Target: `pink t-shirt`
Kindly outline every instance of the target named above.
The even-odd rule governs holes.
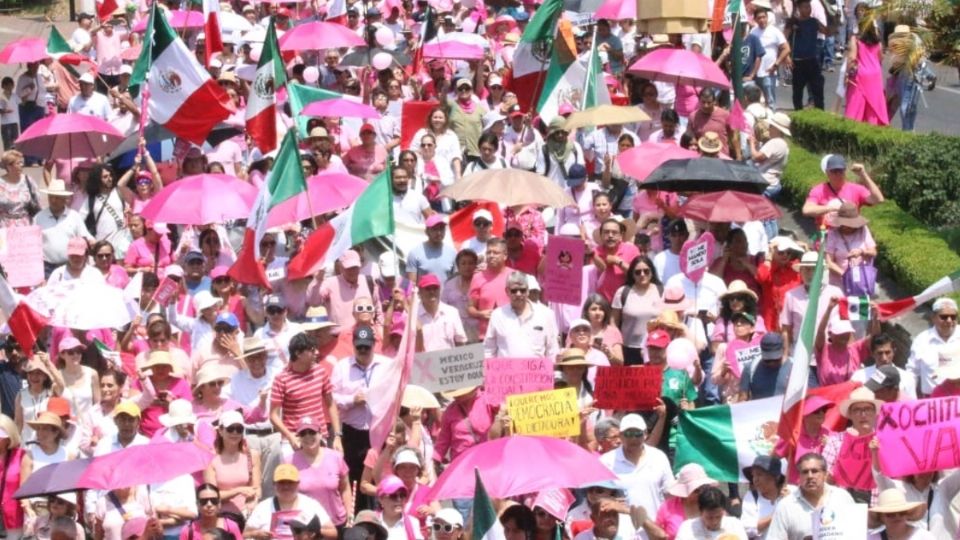
[[[868,227],[864,226],[849,235],[842,235],[838,228],[832,228],[827,232],[825,251],[830,254],[836,264],[845,272],[851,263],[858,265],[870,261],[861,256],[852,258],[847,254],[852,250],[857,249],[862,250],[875,248],[876,244]],[[831,272],[830,277],[831,284],[840,286],[842,280],[841,275]]]
[[[134,241],[129,247],[123,262],[129,266],[143,267],[146,266],[153,266],[155,261],[154,256],[158,253],[158,270],[162,270],[171,263],[171,243],[168,237],[162,236],[159,243],[159,249],[155,246],[148,245],[146,241],[146,237],[142,237]]]
[[[860,368],[863,358],[868,358],[870,354],[868,338],[850,342],[846,347],[840,348],[827,344],[821,349],[816,352],[818,380],[821,386],[843,383],[849,380],[854,371]]]
[[[179,536],[180,540],[198,540],[203,537],[202,532],[203,532],[198,521],[192,520],[189,525],[182,528]],[[232,535],[235,540],[242,540],[243,536],[237,524],[229,518],[223,518],[224,524],[222,528]]]
[[[835,191],[827,181],[812,187],[805,201],[824,206],[831,204],[831,201],[846,202],[854,204],[859,208],[865,205],[870,196],[870,192],[866,187],[856,183],[850,182],[844,182],[840,189]],[[817,217],[817,225],[823,224],[826,215]],[[837,208],[841,205],[835,202],[833,203]]]
[[[468,296],[478,310],[492,310],[509,303],[509,296],[506,290],[506,280],[509,274],[509,269],[504,269],[498,274],[494,274],[489,270],[478,272],[473,275]],[[479,319],[478,324],[478,333],[481,337],[485,335],[488,323],[488,319]]]
[[[221,491],[246,486],[250,483],[250,478],[252,465],[245,452],[241,452],[235,463],[225,464],[222,460],[220,455],[215,456],[211,462],[215,475],[216,483]],[[246,497],[241,494],[237,494],[232,497],[222,501],[222,509],[226,511],[244,514],[246,507]]]
[[[363,178],[368,181],[372,181],[377,175],[385,169],[387,156],[385,147],[378,145],[371,152],[361,146],[352,147],[342,158],[343,162],[350,174]]]
[[[607,265],[606,269],[598,276],[596,291],[609,301],[607,302],[612,302],[613,296],[620,287],[624,285],[626,277],[625,271],[617,265]],[[629,266],[633,259],[640,255],[638,248],[630,242],[622,241],[618,247],[615,255],[621,259],[625,265]],[[599,245],[595,250],[595,254],[599,257],[604,258],[608,255],[605,247]]]
[[[524,241],[523,248],[518,258],[511,258],[508,252],[506,263],[507,267],[523,272],[530,275],[536,275],[541,258],[540,246],[534,241],[529,239]]]
[[[659,509],[656,516],[656,524],[661,527],[669,538],[674,538],[683,522],[687,519],[683,505],[683,499],[679,497],[669,496],[664,502]]]
[[[230,175],[234,175],[236,171],[236,163],[243,164],[243,148],[233,139],[227,139],[217,145],[213,151],[207,154],[208,163],[219,162],[224,168],[225,174]]]
[[[311,466],[300,452],[294,453],[288,462],[294,465],[300,472],[300,491],[318,501],[336,525],[343,525],[346,521],[347,514],[339,488],[341,479],[347,477],[348,469],[342,454],[333,449],[325,448],[319,464]]]

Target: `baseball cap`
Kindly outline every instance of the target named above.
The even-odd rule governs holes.
[[[782,358],[784,346],[782,334],[778,332],[771,332],[764,335],[761,339],[760,345],[761,351],[761,358],[764,360],[777,360]]]
[[[402,464],[411,464],[421,466],[420,461],[414,450],[407,448],[399,451],[393,456],[393,464],[394,468]]]
[[[184,274],[183,269],[180,265],[174,264],[170,264],[166,269],[165,275],[168,277],[175,277],[182,278]]]
[[[300,482],[299,470],[293,464],[280,464],[275,469],[273,477],[274,482],[281,482],[285,481],[294,482]]]
[[[229,267],[221,265],[214,268],[210,271],[209,277],[213,280],[215,280],[222,277],[226,277],[228,275]]]
[[[570,166],[567,173],[566,182],[567,186],[578,186],[584,183],[587,177],[587,172],[584,166],[578,163]]]
[[[221,325],[227,325],[234,329],[239,327],[239,323],[236,316],[232,313],[220,313],[215,320],[214,326]]]
[[[432,274],[426,274],[419,279],[418,286],[420,289],[431,287],[442,287],[439,279],[436,275]]]
[[[789,237],[785,236],[777,236],[769,243],[779,251],[792,251],[801,254],[805,251],[796,241]]]
[[[119,73],[121,75],[132,75],[133,71],[132,66],[131,66],[127,64],[123,64],[120,68]]]
[[[658,328],[647,334],[647,347],[666,348],[669,344],[671,340],[669,333],[662,329]]]
[[[386,278],[395,277],[398,265],[398,262],[392,251],[385,251],[378,259],[378,266],[380,271],[381,277]]]
[[[885,365],[877,368],[871,378],[865,382],[864,386],[870,390],[875,392],[881,389],[899,388],[900,382],[900,374],[898,369],[892,365]]]
[[[266,297],[264,301],[265,307],[284,307],[284,303],[281,297],[275,294],[271,294]]]
[[[184,262],[189,263],[192,261],[200,260],[200,261],[204,260],[204,255],[199,251],[193,250],[189,252],[184,256]]]
[[[457,82],[455,88],[459,89],[460,88],[464,86],[469,86],[472,90],[473,86],[473,85],[472,81],[468,78],[461,78],[457,80]]]
[[[310,430],[320,432],[321,428],[317,421],[312,417],[308,415],[301,418],[297,425],[296,432],[298,434],[304,431]]]
[[[243,425],[244,421],[242,415],[236,410],[231,410],[225,412],[221,414],[218,421],[218,425],[223,428],[224,428],[238,424]]]
[[[68,335],[62,338],[58,344],[58,350],[63,351],[71,350],[77,348],[86,348],[77,338],[72,335]]]
[[[376,133],[376,131],[373,125],[369,123],[364,123],[366,124],[363,124],[360,130],[361,134],[365,132],[371,132]]]
[[[756,318],[753,314],[746,312],[736,312],[731,317],[731,322],[735,321],[740,319],[745,320],[752,325],[756,325]]]
[[[122,401],[114,407],[112,415],[116,416],[121,414],[125,414],[132,417],[137,418],[141,418],[141,411],[138,405],[131,401]]]
[[[809,267],[816,266],[819,259],[818,252],[814,251],[808,251],[803,254],[800,260],[800,266],[805,267]]]
[[[830,321],[828,329],[830,335],[837,335],[841,334],[854,333],[854,329],[852,325],[849,320],[843,319],[835,319]]]
[[[361,325],[356,327],[353,334],[353,344],[356,346],[374,346],[375,342],[374,331],[369,325]]]
[[[438,225],[445,225],[445,220],[442,214],[434,213],[427,218],[425,222],[425,227],[429,229],[434,227]]]
[[[443,508],[434,514],[434,520],[439,519],[452,526],[463,528],[464,524],[462,513],[453,508]]]
[[[827,171],[836,170],[846,170],[846,162],[842,155],[837,154],[833,154],[827,159],[825,167]]]
[[[643,431],[647,431],[647,425],[643,417],[637,414],[627,414],[620,420],[620,429],[621,433],[625,432],[632,429]]]
[[[86,256],[88,247],[86,240],[80,237],[75,237],[68,240],[67,251],[67,256]]]
[[[377,496],[391,495],[401,490],[406,489],[406,487],[401,479],[394,475],[389,475],[382,479],[377,488]]]
[[[474,212],[472,216],[472,222],[476,222],[478,220],[482,219],[492,223],[493,221],[493,217],[491,212],[485,209],[479,209]]]
[[[339,259],[342,268],[356,268],[361,266],[361,262],[359,254],[354,250],[347,250]]]
[[[87,72],[80,76],[78,80],[80,83],[91,84],[95,84],[95,80],[93,75],[91,73]]]

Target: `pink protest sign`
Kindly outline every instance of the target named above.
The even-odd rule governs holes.
[[[726,350],[726,360],[731,370],[736,377],[740,378],[744,368],[747,364],[757,361],[761,358],[761,353],[760,344],[761,336],[755,334],[750,343],[740,339],[735,339],[728,344]]]
[[[540,358],[489,358],[484,361],[484,393],[491,404],[501,405],[508,395],[528,393],[554,389],[554,367],[551,361]]]
[[[835,482],[839,486],[865,491],[871,491],[876,485],[872,474],[871,463],[871,455],[869,444],[874,435],[856,436],[844,432],[842,445],[831,472]]]
[[[585,246],[582,239],[574,237],[550,236],[546,249],[545,270],[543,286],[545,300],[563,304],[574,305],[580,305],[581,298],[583,274],[582,270]]]
[[[877,420],[877,435],[879,442],[879,458],[881,470],[885,476],[897,478],[907,475],[955,468],[960,466],[960,396],[884,403]]]
[[[683,244],[679,257],[679,261],[681,272],[693,282],[698,283],[709,266],[713,259],[715,247],[715,239],[711,233],[707,232],[697,238],[689,240]]]
[[[162,306],[167,305],[171,299],[175,296],[179,288],[179,284],[168,277],[165,277],[156,288],[152,301]]]
[[[12,287],[31,287],[43,283],[44,277],[42,245],[43,245],[41,229],[39,226],[18,226],[0,229],[0,262],[3,266],[7,274],[7,280]]]

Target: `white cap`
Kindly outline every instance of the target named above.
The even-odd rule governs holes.
[[[208,290],[201,290],[194,295],[194,300],[197,311],[202,311],[206,309],[214,307],[220,304],[222,300],[213,296]]]
[[[778,236],[770,241],[770,245],[774,247],[779,251],[794,251],[801,254],[805,251],[796,241],[789,237],[785,236]]]
[[[849,320],[836,318],[830,321],[828,329],[831,335],[839,335],[843,334],[854,333],[854,328]]]
[[[230,410],[225,412],[221,414],[219,419],[218,424],[221,428],[225,428],[237,424],[243,425],[244,423],[242,415],[238,411],[234,410]]]
[[[394,468],[401,464],[412,464],[422,468],[421,463],[415,451],[411,449],[407,448],[401,450],[394,455],[393,460],[393,464]]]
[[[816,266],[819,260],[819,256],[818,252],[814,251],[808,251],[803,254],[800,261],[800,266]]]
[[[503,86],[502,85],[502,79],[499,75],[495,74],[491,74],[488,78],[487,82],[488,86],[499,85]]]
[[[453,508],[443,508],[434,514],[434,519],[439,519],[448,524],[458,527],[463,528],[464,525],[463,518],[459,511]]]
[[[533,275],[527,273],[527,285],[529,290],[533,291],[533,290],[543,292],[538,281]]]
[[[397,266],[396,259],[391,251],[387,251],[380,255],[378,260],[378,264],[381,276],[385,278],[394,277],[396,276],[396,270]]]
[[[78,79],[80,83],[93,84],[95,84],[95,80],[93,75],[89,72],[82,74]]]
[[[133,67],[127,64],[122,64],[119,71],[120,75],[132,75],[133,71]]]
[[[637,414],[627,414],[620,420],[620,432],[622,433],[631,429],[641,430],[645,432],[647,429],[647,425],[643,417]]]
[[[499,110],[499,108],[490,111],[483,115],[483,131],[489,130],[496,122],[506,120],[507,117],[502,114]]]
[[[589,328],[591,327],[591,323],[583,318],[578,318],[571,322],[569,327],[571,330],[575,328],[585,326]]]
[[[475,211],[472,216],[472,222],[480,219],[484,219],[492,223],[493,221],[493,217],[491,212],[482,208]]]

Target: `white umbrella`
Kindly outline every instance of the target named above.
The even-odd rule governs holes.
[[[228,34],[246,32],[253,29],[253,25],[245,18],[239,14],[231,12],[225,12],[221,11],[219,15],[219,19],[221,34],[225,36]]]
[[[455,42],[483,47],[485,49],[489,49],[489,41],[482,35],[464,32],[450,32],[434,38],[427,42],[427,44],[449,42]]]
[[[127,306],[123,290],[109,285],[104,281],[91,280],[68,292],[61,303],[54,307],[50,321],[51,326],[83,330],[100,329],[106,328],[113,329],[118,329],[131,322],[132,318]]]

